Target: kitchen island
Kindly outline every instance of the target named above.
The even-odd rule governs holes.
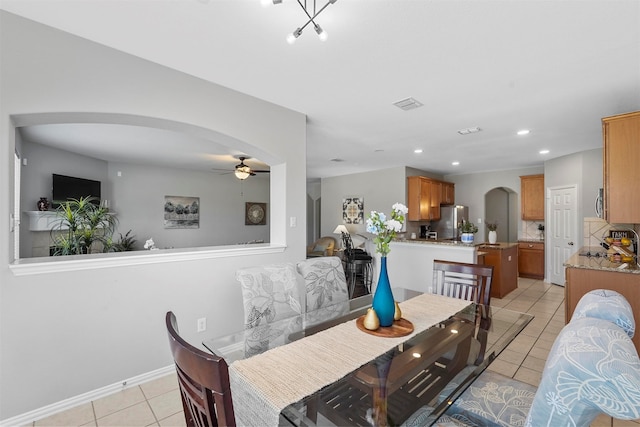
[[[500,243],[492,244],[484,243],[478,245],[477,248],[486,254],[484,258],[484,264],[493,266],[494,269],[491,284],[491,297],[502,298],[517,288],[518,282],[518,243]]]
[[[563,264],[566,268],[565,305],[565,321],[568,323],[580,298],[591,290],[600,289],[607,289],[616,291],[623,295],[629,302],[635,314],[640,313],[640,269],[637,264],[612,262],[607,257],[599,256],[587,256],[579,255],[588,253],[597,254],[603,252],[601,247],[583,247]],[[636,333],[632,339],[636,348],[640,353],[640,334]]]
[[[430,292],[433,279],[433,260],[440,260],[470,263],[475,263],[477,259],[477,247],[472,244],[464,244],[458,241],[425,239],[398,239],[390,243],[390,252],[387,258],[387,265],[390,282],[392,287],[405,288],[421,292]],[[374,261],[374,273],[372,290],[374,289],[378,279],[380,262],[380,255],[375,252],[375,245],[370,240],[367,244],[368,253],[375,254]]]

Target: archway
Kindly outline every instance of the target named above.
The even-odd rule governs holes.
[[[510,188],[502,187],[497,187],[492,189],[485,194],[485,222],[494,222],[498,224],[498,242],[516,242],[518,238],[518,231],[517,204],[518,200],[517,193]],[[485,226],[485,240],[488,241],[488,230]]]

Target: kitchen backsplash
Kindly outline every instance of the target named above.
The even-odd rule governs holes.
[[[544,233],[538,230],[538,225],[541,224],[545,225],[543,221],[522,221],[522,226],[521,233],[518,239],[527,240],[544,240]]]
[[[608,237],[608,230],[613,229],[634,228],[638,232],[638,225],[628,224],[624,225],[622,224],[612,225],[606,222],[604,219],[595,217],[585,217],[583,221],[583,246],[600,246],[604,239],[603,236]]]

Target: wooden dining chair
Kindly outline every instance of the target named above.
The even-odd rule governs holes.
[[[470,301],[487,306],[490,306],[491,288],[491,283],[493,271],[493,266],[477,264],[463,263],[450,261],[434,260],[433,269],[433,275],[432,292],[438,294]]]
[[[432,292],[438,294],[470,301],[485,306],[482,310],[478,310],[478,321],[481,325],[473,342],[473,348],[468,361],[478,366],[484,359],[487,345],[487,334],[491,321],[489,314],[491,283],[493,271],[493,266],[438,260],[434,260]],[[445,355],[446,359],[452,355]]]
[[[179,336],[176,318],[172,311],[166,313],[166,323],[171,351],[175,362],[186,422],[187,427],[236,426],[232,401],[227,363],[223,358],[211,353],[207,353],[191,345]]]

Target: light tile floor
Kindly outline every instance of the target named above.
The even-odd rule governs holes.
[[[492,298],[492,306],[535,314],[535,318],[525,329],[488,368],[536,386],[539,384],[544,364],[555,338],[564,325],[564,288],[537,280],[520,278],[518,288],[502,299]],[[158,426],[162,427],[177,426],[186,426],[175,373],[167,376],[123,391],[34,422],[31,426]],[[591,427],[619,426],[640,427],[640,420],[630,421],[614,420],[610,417],[602,416],[597,418]]]

